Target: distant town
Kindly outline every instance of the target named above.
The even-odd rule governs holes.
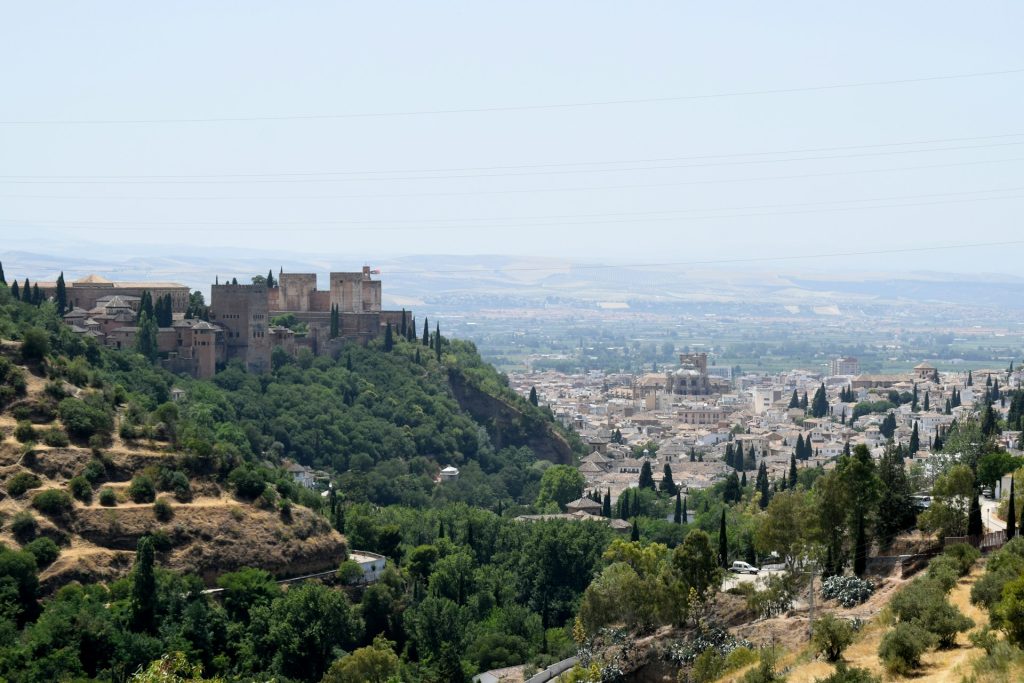
[[[771,481],[784,480],[791,467],[831,469],[840,455],[859,444],[866,445],[878,460],[891,440],[907,449],[910,464],[927,475],[929,459],[941,448],[943,436],[954,422],[976,413],[991,400],[998,419],[1004,418],[1010,404],[1003,394],[1021,386],[1024,373],[1011,367],[947,373],[924,361],[908,372],[895,374],[861,374],[856,357],[834,357],[827,373],[798,370],[770,374],[750,373],[733,377],[729,367],[709,367],[707,353],[683,353],[676,365],[642,375],[596,372],[571,374],[549,371],[510,374],[511,386],[525,397],[534,389],[541,405],[547,405],[562,424],[577,430],[593,451],[578,464],[589,491],[610,492],[614,501],[627,488],[636,487],[645,460],[659,480],[667,463],[680,490],[706,489],[736,471],[750,473],[764,461]],[[1022,435],[1019,431],[1003,431],[998,437],[1002,446],[1017,449]]]

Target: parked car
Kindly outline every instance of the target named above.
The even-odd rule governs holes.
[[[758,574],[760,570],[757,568],[745,562],[739,561],[734,561],[729,570],[734,573],[739,573]]]

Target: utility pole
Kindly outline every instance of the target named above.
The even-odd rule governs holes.
[[[809,614],[808,635],[809,641],[813,636],[814,606],[814,583],[815,567],[813,561],[810,565],[809,607]]]

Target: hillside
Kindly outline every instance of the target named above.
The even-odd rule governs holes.
[[[338,485],[339,500],[421,506],[436,500],[461,500],[486,507],[532,503],[542,470],[532,466],[539,457],[566,464],[573,460],[573,447],[547,414],[509,391],[502,377],[481,361],[472,344],[442,338],[441,354],[417,341],[400,340],[389,353],[378,345],[345,347],[338,358],[276,357],[273,374],[257,377],[232,364],[208,382],[173,376],[150,365],[139,355],[110,351],[72,334],[61,324],[51,303],[36,307],[11,300],[6,288],[0,287],[0,374],[5,387],[0,400],[0,512],[7,521],[0,528],[0,541],[16,548],[37,535],[52,537],[61,549],[60,557],[39,576],[46,592],[72,580],[105,580],[125,573],[140,536],[155,533],[162,566],[213,580],[217,574],[247,566],[261,567],[280,577],[334,568],[345,555],[345,539],[331,527],[326,499],[294,483],[283,466],[291,461],[315,469]],[[32,501],[48,490],[69,499],[66,508],[44,515]],[[459,481],[439,487],[435,480],[440,468],[451,463],[463,470]],[[32,518],[37,529],[16,537],[11,521]],[[170,512],[155,512],[156,496],[170,503]]]

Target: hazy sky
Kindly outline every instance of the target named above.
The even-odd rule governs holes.
[[[700,3],[684,2],[241,2],[6,2],[0,25],[0,250],[30,246],[40,252],[53,240],[91,256],[114,244],[160,245],[152,253],[186,253],[206,245],[327,254],[502,253],[629,261],[689,261],[874,250],[1024,239],[1019,218],[1024,201],[1024,4],[1017,2]],[[854,266],[1017,272],[1024,247],[1005,246],[857,258]],[[856,87],[815,87],[1017,70],[1011,73]],[[834,267],[840,260],[804,261],[808,268]],[[774,89],[768,94],[697,97]]]

